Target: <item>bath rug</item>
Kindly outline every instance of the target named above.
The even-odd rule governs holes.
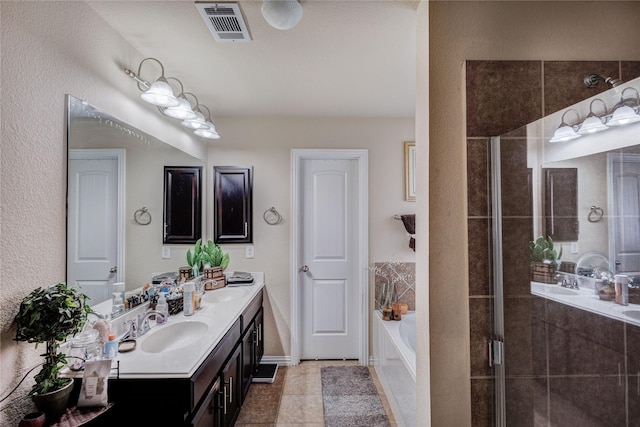
[[[390,427],[390,423],[370,374],[369,368],[365,366],[329,366],[321,368],[321,377],[325,426],[330,427]]]

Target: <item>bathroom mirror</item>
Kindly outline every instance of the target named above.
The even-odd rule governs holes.
[[[526,134],[528,155],[527,160],[532,175],[533,197],[534,236],[543,235],[548,227],[548,219],[544,213],[549,211],[547,195],[544,190],[544,175],[554,170],[575,170],[577,174],[577,237],[572,239],[556,239],[556,245],[562,245],[562,261],[581,263],[597,259],[599,266],[606,264],[611,272],[640,272],[640,212],[640,122],[610,128],[603,132],[588,134],[573,140],[553,143],[548,141],[561,122],[562,115],[569,109],[575,109],[583,120],[588,116],[590,103],[596,98],[602,99],[610,109],[620,101],[622,92],[629,87],[640,88],[640,79],[635,79],[619,87],[614,88],[544,118],[527,126],[520,134]],[[575,203],[574,194],[567,198],[556,194],[554,198],[557,203]]]
[[[205,171],[204,162],[154,137],[82,100],[69,95],[67,99],[67,145],[68,149],[67,186],[67,283],[80,287],[91,299],[91,304],[97,304],[112,297],[112,283],[124,282],[128,291],[150,282],[153,274],[179,270],[180,266],[186,265],[186,252],[192,245],[179,245],[163,246],[163,214],[164,166],[201,167]]]

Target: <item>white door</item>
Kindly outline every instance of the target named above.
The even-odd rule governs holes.
[[[614,273],[629,272],[640,272],[640,156],[636,154],[610,154],[608,158],[609,162],[609,191],[610,199],[609,203],[610,217],[609,221],[612,246],[610,254],[610,268]]]
[[[71,286],[77,287],[90,298],[90,304],[93,305],[111,298],[113,282],[119,281],[123,273],[118,274],[119,248],[119,176],[121,168],[119,156],[106,155],[100,150],[70,150],[68,165],[68,202],[67,247],[67,283]]]
[[[299,270],[295,282],[298,291],[300,304],[299,311],[300,338],[299,359],[361,359],[366,338],[364,325],[367,313],[365,300],[367,277],[363,272],[366,268],[366,249],[366,210],[363,177],[362,170],[362,160],[332,152],[329,158],[316,157],[300,158],[298,191],[300,239],[295,248]]]

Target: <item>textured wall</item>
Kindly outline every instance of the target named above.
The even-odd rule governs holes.
[[[137,64],[142,58],[83,2],[6,2],[0,3],[2,59],[1,64],[2,87],[0,207],[0,330],[2,334],[0,344],[0,390],[4,393],[10,391],[30,368],[40,361],[41,347],[36,351],[32,346],[12,341],[15,334],[12,323],[20,301],[32,289],[65,280],[65,199],[66,193],[65,93],[85,99],[106,111],[117,111],[123,116],[135,116],[140,128],[150,134],[161,134],[179,146],[205,158],[202,147],[175,127],[167,126],[152,109],[141,106],[137,100],[138,90],[121,70],[123,64]],[[30,409],[30,399],[12,400],[24,396],[32,382],[26,381],[16,394],[2,404],[0,425],[15,425],[17,417]]]

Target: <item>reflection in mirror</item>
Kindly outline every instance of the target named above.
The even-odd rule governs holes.
[[[563,142],[549,143],[550,137],[561,122],[561,115],[569,109],[575,109],[582,118],[587,117],[590,103],[595,99],[601,99],[608,106],[610,116],[612,107],[621,101],[621,97],[626,88],[640,88],[640,79],[636,79],[602,93],[526,126],[520,133],[526,135],[529,167],[532,172],[533,192],[534,236],[546,234],[549,224],[545,214],[550,208],[545,203],[544,175],[551,169],[577,170],[577,236],[571,240],[556,239],[556,243],[563,248],[562,261],[576,262],[577,272],[587,275],[598,267],[606,268],[613,273],[640,273],[640,123],[612,127],[602,132],[584,135],[577,139]],[[572,197],[563,198],[563,194],[556,194],[554,198],[556,204],[568,200],[573,203]]]
[[[204,166],[203,161],[183,152],[73,96],[67,96],[68,195],[67,218],[67,283],[80,287],[91,299],[93,305],[112,298],[113,283],[124,282],[127,291],[136,289],[150,282],[153,274],[178,270],[186,261],[187,246],[172,246],[163,254],[163,182],[164,166]],[[144,213],[144,220],[139,220],[140,211]]]

